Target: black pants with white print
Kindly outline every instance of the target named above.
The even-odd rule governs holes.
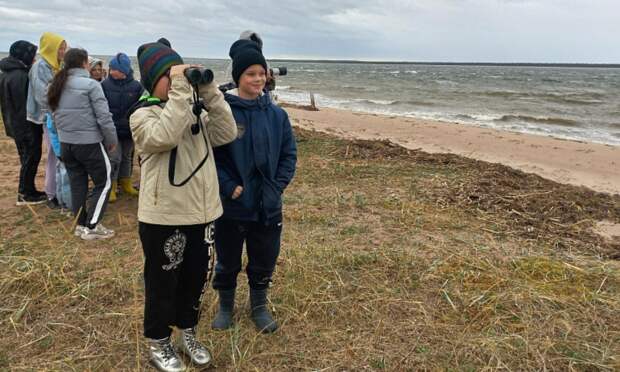
[[[111,164],[107,153],[102,143],[90,144],[75,144],[61,143],[61,156],[67,170],[70,182],[73,212],[77,217],[77,224],[91,228],[96,226],[102,219],[106,208],[111,188]],[[93,180],[94,187],[90,195],[88,191],[89,177]]]
[[[166,226],[139,222],[139,233],[145,258],[144,270],[145,292],[144,323],[144,336],[153,339],[160,339],[170,336],[172,326],[183,329],[195,327],[198,321],[200,305],[200,298],[205,284],[209,261],[209,248],[205,241],[205,228],[213,229],[213,225]]]
[[[217,261],[215,267],[215,274],[213,282],[214,289],[225,290],[236,288],[238,274],[241,270],[243,246],[245,242],[248,259],[246,271],[250,288],[257,290],[268,289],[280,251],[282,223],[277,223],[266,225],[264,223],[229,220],[220,218],[215,222],[215,245]]]

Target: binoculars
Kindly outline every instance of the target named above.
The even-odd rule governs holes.
[[[287,75],[287,68],[285,67],[277,67],[275,68],[270,68],[269,70],[271,74],[271,76],[283,76]]]
[[[184,74],[187,80],[193,85],[209,84],[213,81],[214,77],[212,70],[200,67],[191,67],[184,70]]]

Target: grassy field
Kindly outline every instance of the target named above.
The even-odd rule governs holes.
[[[297,131],[299,146],[298,174],[286,193],[283,245],[271,293],[271,306],[282,326],[275,335],[258,335],[248,317],[247,284],[242,273],[234,330],[215,333],[208,326],[215,311],[215,292],[208,290],[198,333],[214,353],[214,370],[246,371],[517,370],[620,370],[620,241],[601,238],[592,231],[598,221],[620,222],[620,197],[594,193],[586,189],[563,185],[501,166],[448,155],[431,155],[378,142],[348,141],[316,133]],[[109,208],[104,223],[118,232],[113,240],[102,242],[84,242],[72,236],[72,221],[42,207],[14,207],[17,163],[13,142],[3,136],[0,141],[2,183],[0,187],[0,326],[0,370],[142,370],[148,367],[141,335],[143,295],[141,247],[137,236],[136,201],[123,196]]]

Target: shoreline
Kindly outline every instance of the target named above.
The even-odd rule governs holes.
[[[301,106],[282,102],[291,117],[292,124],[303,128],[337,135],[341,137],[368,140],[386,140],[410,149],[418,149],[431,153],[450,153],[493,163],[499,163],[561,183],[587,187],[597,191],[612,194],[620,194],[620,147],[611,145],[569,140],[532,134],[528,134],[447,122],[396,116],[365,113],[329,108],[320,108],[320,111],[310,111]]]

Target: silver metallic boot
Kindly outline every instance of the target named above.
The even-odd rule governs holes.
[[[160,340],[148,339],[150,362],[159,370],[165,372],[181,372],[186,370],[186,367],[181,358],[177,354],[173,347],[169,337]]]
[[[179,349],[188,356],[190,357],[192,362],[197,365],[205,365],[212,361],[212,357],[210,353],[201,343],[196,340],[195,329],[193,328],[186,329],[180,329],[179,345]]]

